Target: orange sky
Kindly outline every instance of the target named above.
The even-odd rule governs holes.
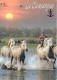
[[[24,11],[18,9],[19,5],[20,5],[19,0],[1,0],[0,3],[6,3],[8,5],[5,7],[4,8],[2,4],[2,6],[0,5],[1,6],[0,9],[0,17],[6,18],[5,17],[5,15],[8,13],[12,13],[13,14],[15,18],[20,18],[22,16],[17,14],[19,13],[20,14],[24,14]]]
[[[1,6],[0,4],[0,17],[6,18],[5,17],[5,15],[8,13],[12,13],[14,17],[14,19],[22,18],[24,16],[22,15],[27,15],[31,13],[27,11],[26,12],[25,7],[28,1],[30,3],[35,2],[35,0],[1,0],[0,3],[6,3],[7,5],[7,7],[3,7],[3,5]],[[53,0],[36,0],[37,3],[39,4],[39,3],[43,4],[48,3],[46,4],[50,3],[48,4],[52,3],[55,3],[55,1]],[[21,5],[25,6],[22,8],[18,7]],[[33,14],[33,11],[32,12]]]
[[[42,18],[44,17],[44,18],[46,18],[47,12],[43,10],[35,9],[34,10],[29,9],[29,10],[25,10],[25,7],[27,4],[28,1],[29,3],[37,2],[38,4],[55,4],[56,3],[56,0],[0,0],[0,3],[5,3],[8,6],[4,7],[4,5],[0,5],[0,20],[3,20],[3,21],[0,21],[0,22],[6,21],[6,14],[10,13],[13,14],[13,21],[15,21],[15,23],[17,23],[17,26],[19,26],[20,23],[22,24],[22,23],[25,23],[26,24],[26,23],[29,23],[30,25],[33,25],[33,21],[36,22],[36,20],[41,22]],[[23,5],[23,7],[22,8],[20,8],[20,5]],[[29,21],[30,21],[30,24]],[[54,12],[56,12],[54,11]],[[5,26],[3,25],[3,26]],[[30,20],[31,20],[31,21]],[[35,21],[34,20],[35,20]],[[17,22],[18,22],[18,23]],[[32,22],[32,23],[31,22]],[[16,25],[16,24],[15,24]]]

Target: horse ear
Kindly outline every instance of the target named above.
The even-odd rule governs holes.
[[[26,41],[27,40],[23,40],[22,42],[21,40],[21,43],[25,43]]]

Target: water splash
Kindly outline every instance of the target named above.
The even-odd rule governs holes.
[[[52,64],[51,63],[46,61],[47,60],[40,60],[37,55],[28,54],[26,57],[25,62],[26,64],[22,67],[26,69],[31,69],[35,70],[36,69],[41,69],[39,70],[44,69],[49,69],[50,66],[51,68]],[[0,57],[0,69],[3,63],[4,64],[8,65],[9,68],[10,64],[10,59],[4,58],[1,56]],[[56,65],[55,65],[57,68],[57,62],[56,60]],[[19,65],[17,61],[17,65],[15,66],[18,66]],[[14,61],[13,59],[13,63],[14,65]]]
[[[37,55],[32,55],[34,56],[30,56],[28,60],[28,56],[26,59],[27,63],[26,61],[26,69],[37,69],[38,62],[38,58]]]
[[[9,58],[5,58],[1,56],[0,57],[0,69],[2,65],[5,64],[5,65],[10,64],[10,59]]]

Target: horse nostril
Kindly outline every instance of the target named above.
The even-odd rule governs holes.
[[[54,46],[51,46],[52,49]]]
[[[29,49],[26,49],[26,53],[28,50]]]

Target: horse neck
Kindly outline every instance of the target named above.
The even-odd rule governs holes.
[[[50,49],[50,45],[48,45],[45,47],[48,51]]]
[[[48,46],[46,45],[48,44],[44,44],[44,47]]]

